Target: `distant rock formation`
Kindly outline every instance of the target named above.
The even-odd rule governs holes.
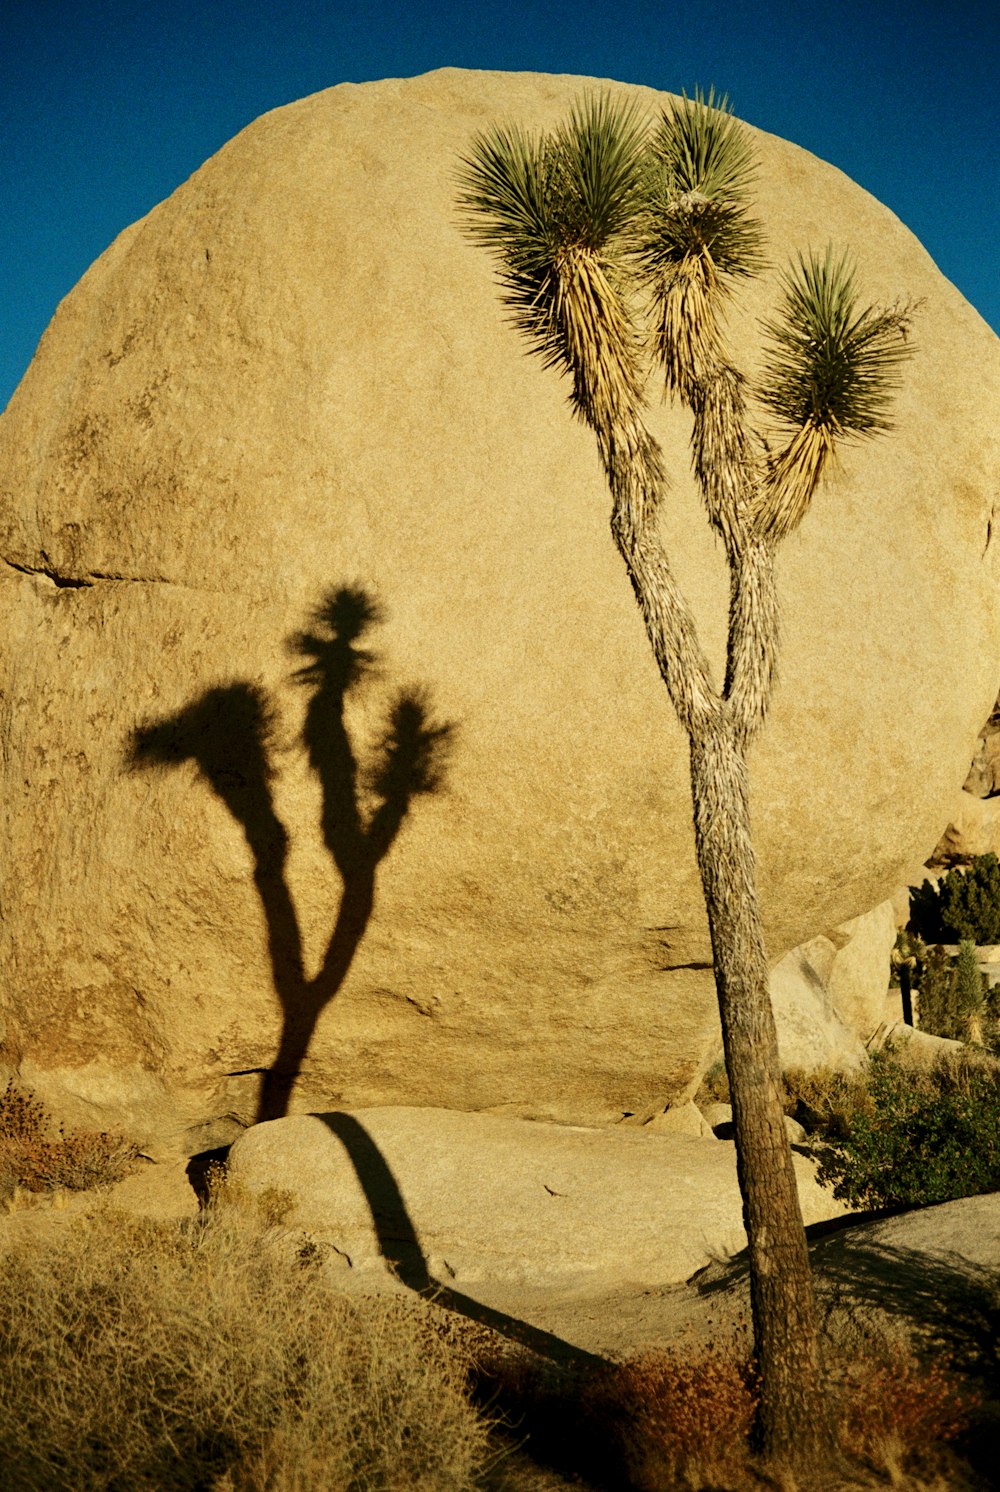
[[[549,125],[588,87],[609,87],[656,111],[658,94],[575,78],[443,71],[411,80],[340,86],[261,117],[109,248],[61,305],[0,425],[2,953],[6,1061],[72,1122],[120,1123],[198,1149],[255,1115],[269,1068],[273,1103],[298,1108],[410,1103],[595,1122],[689,1096],[719,1041],[707,934],[693,852],[686,754],[607,527],[609,504],[590,435],[570,419],[564,383],[527,359],[504,321],[488,264],[456,227],[454,169],[476,130],[499,118]],[[751,764],[763,902],[772,957],[876,906],[933,845],[995,692],[1000,629],[992,507],[997,489],[997,341],[901,223],[855,184],[795,146],[759,132],[759,206],[776,268],[733,311],[734,345],[751,371],[779,269],[795,250],[833,240],[854,250],[867,293],[922,301],[893,437],[850,449],[780,562],[785,638],[774,715]],[[718,667],[727,605],[724,568],[693,491],[683,413],[667,407],[658,421],[675,485],[665,535]]]
[[[948,805],[950,819],[927,863],[933,869],[967,865],[977,856],[1000,852],[1000,701],[998,701],[978,736],[969,770],[961,791],[952,794]]]
[[[978,798],[984,799],[1000,795],[1000,701],[992,710],[989,718],[979,734],[971,766],[963,790]]]

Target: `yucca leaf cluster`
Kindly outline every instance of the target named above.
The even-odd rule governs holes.
[[[645,121],[634,104],[596,95],[580,102],[563,125],[543,135],[505,124],[479,135],[460,170],[460,203],[466,229],[497,261],[502,294],[515,326],[543,361],[571,376],[575,410],[608,441],[642,411],[653,379],[696,409],[723,380],[735,378],[721,319],[724,305],[740,283],[766,268],[763,227],[753,212],[757,166],[750,132],[732,115],[726,98],[699,93],[669,103],[656,122]],[[751,393],[758,416],[754,428],[739,432],[756,462],[755,481],[741,483],[742,520],[750,533],[777,541],[799,524],[838,441],[884,432],[901,365],[908,354],[909,305],[864,305],[849,258],[829,248],[800,255],[780,279],[781,303],[763,326],[766,348],[763,369]]]

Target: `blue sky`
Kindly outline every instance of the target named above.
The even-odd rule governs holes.
[[[833,162],[887,204],[920,238],[945,274],[994,327],[1000,330],[1000,150],[1000,27],[987,0],[846,0],[808,5],[787,0],[658,0],[559,0],[488,7],[479,0],[441,0],[427,4],[321,0],[0,0],[0,307],[0,409],[15,388],[56,305],[118,232],[168,194],[240,128],[264,111],[339,82],[414,75],[440,66],[575,73],[637,82],[673,91],[712,84],[729,94],[740,116]]]

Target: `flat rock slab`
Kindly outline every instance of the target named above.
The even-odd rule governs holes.
[[[914,1210],[891,1218],[847,1217],[831,1231],[819,1227],[810,1240],[810,1255],[825,1341],[865,1354],[879,1341],[920,1343],[925,1350],[942,1353],[955,1367],[996,1378],[996,1343],[1000,1329],[1000,1194],[990,1194]],[[483,1282],[469,1292],[499,1319],[504,1316],[577,1351],[606,1355],[701,1342],[726,1342],[746,1331],[751,1316],[746,1252],[736,1258],[718,1260],[687,1283],[640,1289],[617,1288],[572,1293]]]
[[[412,1286],[493,1283],[574,1290],[661,1287],[689,1279],[697,1270],[746,1247],[733,1145],[711,1139],[620,1127],[595,1129],[428,1108],[387,1107],[291,1117],[255,1126],[238,1138],[229,1155],[229,1177],[252,1193],[275,1187],[292,1192],[296,1206],[288,1221],[332,1245],[361,1273],[390,1269]],[[814,1222],[843,1214],[844,1207],[815,1182],[813,1162],[797,1154],[794,1159],[805,1221]]]

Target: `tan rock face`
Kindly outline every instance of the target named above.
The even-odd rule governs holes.
[[[668,1134],[619,1127],[586,1128],[525,1121],[503,1116],[390,1107],[300,1116],[254,1126],[235,1142],[227,1162],[229,1179],[250,1194],[276,1188],[290,1193],[295,1207],[286,1220],[330,1245],[363,1277],[392,1266],[411,1287],[457,1289],[490,1281],[592,1292],[608,1285],[650,1287],[680,1283],[706,1264],[746,1248],[733,1144],[678,1133]],[[804,1219],[809,1224],[842,1215],[847,1209],[815,1181],[815,1164],[798,1154],[793,1160]]]
[[[953,794],[949,803],[950,820],[928,861],[932,866],[941,867],[967,863],[977,856],[1000,852],[1000,796],[978,796],[964,789]]]
[[[865,1062],[865,1044],[885,1020],[890,976],[890,956],[898,928],[893,902],[888,900],[866,914],[792,949],[771,969],[770,992],[778,1030],[779,1050],[783,1067],[832,1067],[844,1070],[856,1068]]]
[[[443,72],[412,80],[339,87],[260,118],[108,250],[61,305],[1,423],[3,990],[10,1053],[65,1116],[177,1129],[253,1114],[261,1070],[311,1036],[295,1104],[430,1103],[590,1120],[653,1109],[690,1092],[717,1039],[706,930],[692,849],[686,754],[606,526],[609,508],[590,435],[569,419],[565,385],[525,357],[502,316],[488,263],[456,227],[454,171],[474,132],[501,117],[551,124],[589,84],[576,78]],[[851,450],[782,556],[783,672],[771,722],[752,764],[767,937],[773,956],[875,905],[933,845],[995,692],[1000,623],[989,524],[996,485],[997,341],[893,216],[830,166],[762,134],[759,203],[775,262],[832,236],[855,251],[866,291],[923,300],[893,437]],[[717,662],[725,627],[726,577],[692,491],[684,417],[666,409],[660,422],[676,492],[664,525],[677,568]],[[732,317],[737,353],[751,369],[775,280],[757,283]]]

